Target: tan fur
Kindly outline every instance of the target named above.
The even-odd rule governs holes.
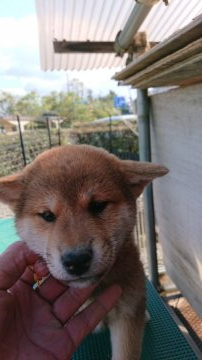
[[[83,145],[54,148],[45,152],[19,174],[0,179],[0,200],[9,204],[14,208],[18,232],[22,239],[36,252],[43,256],[46,261],[53,276],[66,282],[71,286],[83,287],[88,285],[92,282],[100,281],[95,295],[111,283],[120,283],[124,293],[118,303],[105,319],[111,330],[113,360],[137,360],[140,356],[145,314],[145,293],[144,274],[137,250],[134,244],[133,229],[135,224],[136,200],[146,185],[156,177],[166,174],[168,170],[160,165],[121,160],[103,150]],[[62,265],[61,256],[65,251],[84,248],[89,246],[93,249],[93,257],[91,265],[88,271],[80,276],[69,274]],[[97,216],[89,211],[89,204],[93,201],[107,201],[107,207]],[[56,217],[55,222],[47,222],[39,215],[45,211],[51,211]]]

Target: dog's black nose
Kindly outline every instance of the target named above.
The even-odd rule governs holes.
[[[71,252],[67,251],[61,256],[61,260],[63,265],[70,275],[81,275],[89,270],[91,264],[92,256],[92,249],[86,249],[84,250],[79,250],[73,251]]]

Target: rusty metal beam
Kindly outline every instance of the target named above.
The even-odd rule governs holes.
[[[54,52],[57,53],[108,53],[113,53],[115,52],[114,47],[114,42],[96,41],[88,41],[90,40],[84,41],[65,41],[67,40],[60,41],[54,40],[53,42],[54,48]]]
[[[63,40],[61,41],[55,40],[53,41],[54,51],[56,53],[115,53],[115,44],[114,42],[96,41],[69,41]],[[132,46],[132,51],[134,52],[138,52],[148,46],[148,44],[144,35],[144,33],[138,33],[135,37],[131,46]],[[149,43],[150,47],[152,47],[157,44],[155,43]]]

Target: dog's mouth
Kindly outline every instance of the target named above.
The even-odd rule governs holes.
[[[100,283],[105,276],[109,273],[114,264],[115,260],[115,259],[113,259],[114,261],[110,263],[110,265],[106,266],[101,268],[101,265],[99,270],[94,268],[95,269],[90,269],[87,271],[81,274],[74,274],[74,273],[70,267],[70,266],[66,269],[63,264],[59,262],[59,265],[55,262],[53,260],[50,253],[48,251],[46,258],[46,263],[52,276],[54,277],[68,286],[77,287],[83,287],[83,288],[93,284]]]
[[[88,273],[78,276],[75,275],[71,277],[66,279],[65,282],[68,286],[77,287],[87,287],[87,286],[100,283],[107,275],[111,270],[115,262],[115,259],[114,261],[110,267],[101,270],[103,271],[96,273]]]
[[[77,277],[73,279],[67,281],[69,286],[76,284],[81,284],[81,285],[86,283],[91,284],[93,284],[99,282],[105,275],[105,273],[103,272],[95,275],[87,276],[85,276]]]

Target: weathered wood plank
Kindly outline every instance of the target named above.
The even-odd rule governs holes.
[[[121,83],[124,85],[135,85],[138,83],[145,82],[147,82],[145,83],[153,81],[151,79],[155,78],[156,75],[161,75],[162,71],[166,71],[168,68],[173,66],[189,58],[190,57],[202,52],[202,38],[201,38],[172,54],[156,62],[150,66],[134,75],[133,76],[128,78],[124,81]]]
[[[114,80],[124,80],[138,72],[146,68],[146,67],[168,55],[175,52],[201,37],[202,29],[202,15],[200,15],[184,28],[176,32],[170,37],[157,45],[146,53],[142,55],[137,59],[131,63],[124,69],[120,72],[114,75]]]
[[[202,78],[202,52],[189,58],[185,60],[175,64],[167,69],[162,71],[159,73],[149,78],[142,81],[130,84],[138,88],[158,87],[190,84],[198,82],[201,82]]]

